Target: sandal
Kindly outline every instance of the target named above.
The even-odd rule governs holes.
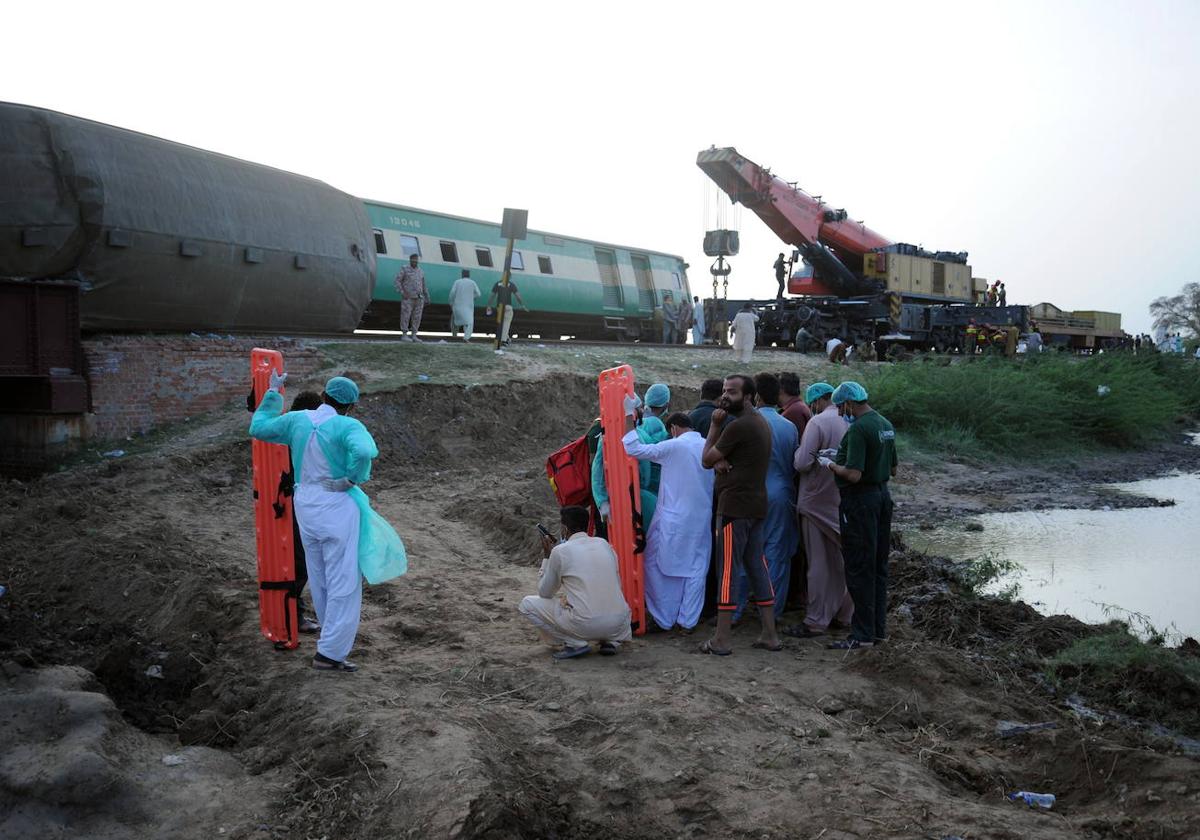
[[[702,643],[699,647],[700,653],[709,654],[720,656],[727,656],[732,654],[732,649],[721,649],[712,645],[712,640],[710,639]]]
[[[778,652],[783,650],[783,646],[782,642],[777,643],[774,647],[762,641],[756,641],[751,646],[752,648],[764,650],[771,652]]]
[[[829,643],[826,647],[833,650],[854,650],[873,647],[874,642],[865,642],[851,638],[847,638]]]
[[[783,628],[781,632],[785,635],[797,638],[813,638],[827,635],[827,631],[816,630],[805,624],[798,624]]]

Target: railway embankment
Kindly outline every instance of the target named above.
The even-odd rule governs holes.
[[[88,451],[61,471],[0,487],[0,702],[11,723],[0,771],[0,833],[47,837],[54,826],[104,838],[467,837],[1138,837],[1185,838],[1200,834],[1198,760],[1179,736],[1200,737],[1195,651],[1147,646],[1115,625],[1097,627],[980,593],[988,570],[920,555],[899,539],[893,547],[892,640],[887,646],[846,656],[810,640],[788,640],[782,654],[752,650],[753,626],[738,630],[731,658],[699,656],[697,636],[662,634],[639,638],[617,657],[553,664],[514,611],[537,580],[536,521],[551,522],[556,507],[543,473],[544,455],[581,433],[594,415],[594,372],[617,362],[632,363],[641,381],[666,380],[681,403],[691,403],[700,379],[735,369],[726,352],[524,346],[498,357],[483,347],[320,344],[321,365],[287,385],[296,391],[333,372],[356,372],[366,391],[359,415],[375,433],[382,453],[368,491],[405,539],[412,562],[408,576],[367,591],[353,677],[314,674],[306,665],[312,646],[278,653],[258,635],[247,414],[233,402],[130,443],[119,458]],[[985,431],[960,453],[936,448],[939,425],[913,427],[921,376],[966,376],[935,361],[901,368],[830,367],[791,353],[757,354],[752,369],[798,368],[803,379],[863,378],[910,443],[896,488],[901,536],[929,520],[1035,503],[1059,506],[1101,498],[1094,482],[1113,473],[1163,471],[1200,452],[1171,438],[1191,404],[1173,402],[1156,434],[1124,444],[1076,434],[1079,446],[1040,450],[1044,435],[989,449]],[[1123,380],[1107,367],[1105,382],[1077,381],[1070,399],[1122,397]],[[1036,428],[1042,379],[1009,395]],[[1030,810],[1006,798],[1019,789],[1056,794],[1052,811]],[[967,373],[989,382],[1009,374],[975,362]],[[45,743],[72,745],[70,762],[46,752]]]

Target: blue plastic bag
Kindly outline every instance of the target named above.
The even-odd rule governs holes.
[[[356,485],[347,491],[360,510],[360,533],[358,551],[358,563],[360,572],[369,584],[379,584],[403,575],[407,572],[407,554],[401,538],[388,522],[371,508],[367,495]]]

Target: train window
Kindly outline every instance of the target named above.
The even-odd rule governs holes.
[[[538,256],[538,260],[540,272],[544,274],[554,274],[550,257],[546,256]]]
[[[439,242],[442,260],[446,262],[459,262],[457,247],[454,242],[444,241]]]
[[[492,255],[489,248],[484,247],[476,247],[475,252],[478,264],[481,267],[490,268],[494,266]]]
[[[403,256],[406,258],[413,255],[422,256],[419,242],[416,236],[401,234],[400,238]]]
[[[386,254],[387,252],[386,244],[383,232],[381,229],[373,229],[375,248],[377,254]]]
[[[524,270],[525,268],[522,253],[514,250],[512,253],[511,268],[515,270]]]
[[[676,272],[671,272],[674,279],[676,289],[682,289],[682,286],[680,274]]]

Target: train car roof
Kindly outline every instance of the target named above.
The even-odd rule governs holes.
[[[0,105],[57,115],[104,127],[112,130],[146,137],[159,142],[190,149],[205,155],[272,170],[286,175],[320,184],[338,190],[329,183],[317,178],[266,164],[210,150],[140,131],[38,106],[0,100]],[[681,256],[653,249],[611,243],[569,235],[531,229],[530,233],[554,237],[661,256],[686,262]],[[498,222],[479,219],[372,199],[359,197],[360,201],[379,206],[419,212],[441,217],[491,226],[498,226]]]
[[[318,178],[256,161],[207,149],[156,135],[56,110],[23,103],[0,100],[0,106],[9,106],[63,117],[121,132],[151,139],[166,144],[195,151],[204,155],[270,170],[292,177],[320,184],[348,195],[351,195]]]
[[[612,248],[649,254],[671,258],[686,263],[682,256],[662,251],[635,246],[617,244],[575,236],[529,228],[528,233],[548,236]],[[364,202],[371,205],[423,213],[444,218],[490,226],[499,227],[500,223],[496,221],[474,218],[423,208],[366,198],[360,198]]]

